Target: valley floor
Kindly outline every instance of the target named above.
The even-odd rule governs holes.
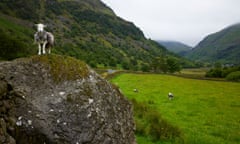
[[[235,144],[240,143],[240,83],[202,80],[190,79],[180,77],[156,74],[122,74],[113,78],[112,82],[118,86],[128,99],[135,99],[140,102],[145,101],[145,102],[154,101],[149,104],[160,112],[162,117],[172,124],[180,128],[183,133],[184,143],[195,144]],[[137,136],[138,144],[153,144],[147,137]],[[174,100],[169,100],[167,96],[170,91],[174,94]],[[133,92],[134,88],[138,90],[138,92]]]

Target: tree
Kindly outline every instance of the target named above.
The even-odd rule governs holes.
[[[168,70],[167,62],[165,57],[155,57],[152,61],[151,65],[154,71],[157,72],[162,72],[166,73]]]
[[[173,57],[167,57],[161,56],[163,57],[155,57],[152,62],[151,65],[151,66],[155,72],[161,72],[165,73],[170,72],[170,73],[177,72],[181,70],[181,65],[178,59]]]
[[[127,62],[123,62],[122,65],[123,69],[129,70],[130,68],[128,63]]]
[[[180,64],[176,58],[172,57],[168,57],[167,60],[168,71],[171,73],[178,72],[182,69],[181,68]]]
[[[128,60],[125,58],[124,58],[121,64],[123,69],[128,70],[130,69],[130,66]]]
[[[236,71],[234,72],[233,72],[227,75],[226,79],[232,81],[240,81],[240,71]]]
[[[141,70],[144,72],[149,72],[150,70],[150,66],[147,64],[142,63],[141,66]]]
[[[166,57],[159,57],[159,70],[163,72],[163,73],[167,73],[168,69],[167,61]]]
[[[109,62],[109,66],[114,67],[116,67],[117,63],[116,63],[115,59],[111,59]]]
[[[153,59],[151,63],[151,66],[154,72],[157,72],[159,67],[158,57],[157,59],[157,57]]]
[[[214,68],[210,69],[207,73],[206,71],[206,75],[204,76],[209,77],[222,78],[223,76],[223,71],[221,63],[218,62],[214,64]]]

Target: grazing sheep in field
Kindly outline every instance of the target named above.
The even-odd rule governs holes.
[[[169,101],[170,100],[172,100],[174,96],[170,91],[168,94]]]
[[[45,54],[46,54],[46,51],[49,55],[51,52],[51,47],[53,47],[54,43],[54,38],[53,34],[44,30],[44,26],[45,27],[47,26],[43,24],[36,24],[37,28],[37,32],[34,34],[34,38],[35,44],[37,41],[38,45],[38,49],[39,47],[38,54],[38,55]]]
[[[133,89],[134,92],[138,93],[138,89]]]

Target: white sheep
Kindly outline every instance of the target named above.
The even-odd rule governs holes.
[[[44,29],[46,26],[46,25],[39,23],[41,24],[35,24],[37,27],[37,31],[34,35],[34,40],[36,44],[37,41],[39,50],[37,55],[46,54],[46,49],[48,54],[52,53],[51,52],[51,47],[53,47],[54,43],[54,38],[53,34],[44,30]]]
[[[174,96],[170,91],[168,94],[169,101],[170,100],[172,100]]]

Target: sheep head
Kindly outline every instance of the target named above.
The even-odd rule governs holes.
[[[39,32],[43,31],[46,26],[46,25],[39,23],[40,24],[35,24],[36,27],[37,25],[37,31]]]

